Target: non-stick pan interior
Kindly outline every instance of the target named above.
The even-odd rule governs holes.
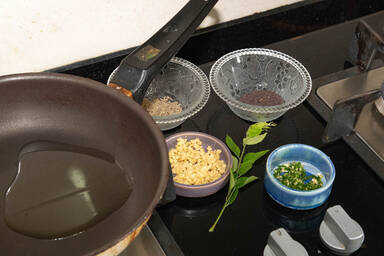
[[[10,255],[43,255],[92,255],[104,250],[113,245],[134,229],[150,216],[153,208],[160,198],[165,188],[168,175],[166,149],[162,135],[152,120],[139,105],[112,89],[91,80],[65,75],[41,73],[2,77],[0,80],[0,196],[4,198],[0,201],[0,247]],[[9,228],[4,219],[5,200],[6,192],[17,174],[19,153],[24,146],[37,141],[45,141],[68,144],[102,151],[114,157],[131,181],[133,189],[128,199],[122,207],[97,224],[79,234],[61,239],[39,239],[24,235]],[[76,208],[72,212],[76,215]]]

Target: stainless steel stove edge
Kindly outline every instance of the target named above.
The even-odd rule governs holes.
[[[138,237],[125,249],[117,256],[164,256],[168,255],[175,256],[185,256],[158,214],[155,210],[147,223],[143,228]]]
[[[313,80],[313,88],[311,93],[307,100],[311,107],[313,107],[318,114],[327,122],[330,120],[332,112],[330,108],[324,103],[316,93],[317,89],[322,86],[336,81],[350,77],[361,73],[357,67],[352,67],[332,74],[317,78]],[[359,137],[356,133],[352,133],[345,136],[343,136],[343,140],[356,152],[379,177],[380,179],[384,181],[384,163]],[[375,61],[372,66],[372,69],[382,67],[382,61]]]

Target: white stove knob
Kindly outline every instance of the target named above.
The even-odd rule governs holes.
[[[264,250],[264,256],[308,256],[306,249],[298,242],[292,239],[290,235],[283,228],[279,228],[279,229],[272,231],[269,236],[267,245]]]
[[[324,219],[321,224],[319,229],[321,241],[325,244],[326,248],[327,247],[336,254],[345,255],[351,254],[356,251],[360,248],[364,240],[364,234],[363,230],[359,224],[350,217],[340,205],[336,205],[327,209]]]

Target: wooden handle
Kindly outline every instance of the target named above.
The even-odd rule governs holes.
[[[118,84],[113,83],[109,83],[108,86],[115,89],[119,91],[125,95],[131,98],[132,99],[133,99],[133,95],[131,91],[122,87],[123,86],[119,86]]]

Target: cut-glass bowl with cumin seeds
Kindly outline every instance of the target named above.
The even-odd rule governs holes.
[[[170,103],[177,103],[169,106],[177,108],[176,104],[177,104],[181,107],[181,111],[177,113],[164,116],[151,116],[162,131],[168,130],[176,127],[183,123],[186,119],[191,117],[200,111],[208,101],[210,93],[210,87],[208,79],[202,70],[195,65],[183,59],[174,57],[170,61],[154,79],[151,83],[145,95],[145,99],[151,101],[158,99],[166,100]]]
[[[200,111],[204,107],[208,100],[210,95],[210,86],[208,78],[201,69],[192,63],[181,58],[173,57],[154,79],[149,86],[144,97],[144,108],[146,103],[152,103],[158,101],[162,104],[167,104],[173,108],[182,108],[178,110],[168,112],[173,114],[157,116],[155,115],[151,115],[154,120],[160,129],[163,131],[172,129],[182,124],[186,119],[191,117]],[[112,77],[115,71],[109,76]]]

